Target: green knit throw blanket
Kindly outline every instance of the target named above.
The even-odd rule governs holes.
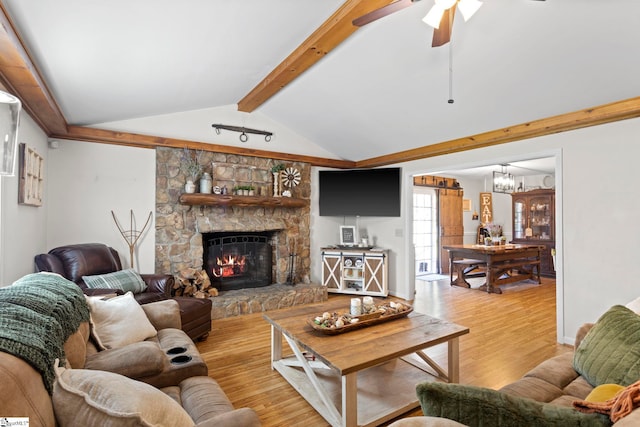
[[[89,309],[81,289],[74,283],[56,274],[44,273],[36,273],[24,276],[8,287],[0,288],[0,350],[23,359],[41,373],[45,387],[51,395],[55,378],[54,363],[56,357],[63,362],[65,358],[63,346],[65,342],[79,327],[82,322],[89,320]]]

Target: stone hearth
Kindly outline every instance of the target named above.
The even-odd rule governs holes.
[[[326,287],[312,284],[298,284],[293,286],[282,284],[275,284],[265,287],[240,289],[220,292],[219,296],[211,298],[213,304],[212,313],[212,319],[218,319],[252,313],[272,310],[310,303],[327,301],[328,295]]]

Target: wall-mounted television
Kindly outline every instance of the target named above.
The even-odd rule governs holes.
[[[397,217],[401,216],[401,168],[374,168],[372,169],[333,170],[319,170],[319,216],[366,216]]]

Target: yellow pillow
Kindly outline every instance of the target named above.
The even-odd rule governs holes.
[[[625,387],[620,385],[614,384],[603,384],[594,388],[587,396],[584,400],[588,402],[604,402],[614,397],[621,391],[625,389]]]

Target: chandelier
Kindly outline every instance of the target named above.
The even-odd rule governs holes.
[[[515,179],[513,175],[507,172],[507,164],[502,164],[500,172],[494,171],[493,174],[493,192],[500,193],[512,193],[515,189]]]

